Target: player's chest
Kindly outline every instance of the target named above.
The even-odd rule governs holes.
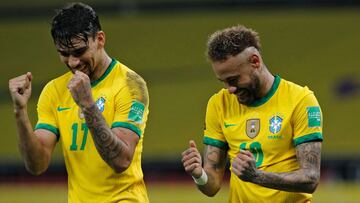
[[[72,123],[78,123],[85,122],[84,116],[84,112],[81,110],[72,97],[70,93],[62,95],[64,96],[59,100],[57,104],[53,104],[56,108],[56,114],[58,122],[60,127],[72,125]],[[93,91],[93,99],[97,107],[106,120],[114,115],[114,96],[110,94],[105,91],[101,92],[102,91]]]
[[[264,142],[267,141],[276,142],[280,143],[286,140],[291,139],[292,135],[292,125],[291,120],[292,112],[291,108],[275,107],[265,109],[248,109],[241,111],[235,111],[224,114],[223,119],[221,123],[222,127],[222,131],[228,142],[229,143],[235,143],[240,144],[245,142],[258,141]]]

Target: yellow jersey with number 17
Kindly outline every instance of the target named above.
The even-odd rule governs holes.
[[[113,128],[120,127],[129,129],[136,133],[140,138],[135,150],[134,156],[130,166],[127,170],[121,173],[115,173],[113,169],[101,158],[94,144],[93,140],[82,113],[74,101],[67,87],[68,83],[74,74],[69,72],[49,82],[43,90],[40,96],[38,104],[38,122],[35,128],[48,130],[54,133],[62,143],[62,150],[68,175],[68,203],[97,203],[104,202],[141,203],[148,202],[147,192],[143,179],[143,175],[141,167],[141,157],[145,126],[147,120],[149,100],[146,84],[142,78],[124,65],[113,59],[106,71],[98,80],[91,83],[92,93],[97,106],[105,119],[109,127]]]
[[[260,170],[271,172],[290,172],[298,169],[299,167],[296,156],[296,146],[305,142],[314,141],[322,141],[322,115],[320,107],[313,93],[306,87],[302,87],[280,78],[279,76],[275,76],[274,82],[270,90],[266,96],[261,99],[254,102],[249,106],[243,105],[238,102],[236,95],[230,94],[227,90],[223,89],[211,97],[208,103],[206,115],[206,127],[203,140],[204,144],[226,149],[231,163],[234,157],[239,153],[240,149],[249,150],[253,154],[256,159],[256,167]],[[229,202],[233,203],[264,202],[287,202],[291,203],[302,202],[311,202],[312,194],[289,192],[266,188],[252,183],[242,181],[233,173],[231,173],[230,184],[230,198]]]

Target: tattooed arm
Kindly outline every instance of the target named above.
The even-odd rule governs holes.
[[[126,170],[129,166],[132,160],[135,149],[139,139],[138,135],[134,132],[128,129],[117,127],[119,128],[110,129],[97,106],[95,104],[89,107],[83,108],[83,113],[88,127],[91,132],[96,148],[103,160],[111,166],[118,173]]]
[[[202,164],[201,156],[196,147],[195,142],[190,141],[190,148],[182,153],[182,161],[186,172],[191,175],[195,178],[199,178],[202,173],[203,168],[206,173],[209,179],[205,185],[197,185],[198,189],[203,193],[208,196],[214,196],[220,189],[225,169],[227,159],[226,150],[216,147],[208,145],[205,145],[204,154],[204,164],[202,169]]]
[[[135,149],[139,139],[138,135],[134,132],[125,128],[118,128],[110,129],[100,111],[93,100],[89,77],[85,74],[76,70],[68,85],[70,91],[74,100],[82,111],[89,129],[93,138],[96,148],[103,160],[118,173],[125,171],[129,166],[132,160]]]
[[[239,155],[233,159],[232,170],[238,177],[244,181],[248,181],[265,187],[286,191],[294,192],[298,192],[313,193],[318,185],[320,177],[321,146],[321,142],[313,141],[315,142],[308,142],[300,144],[296,147],[296,151],[297,157],[300,167],[298,170],[290,172],[278,173],[268,172],[256,169],[255,165],[255,161],[253,155],[248,151],[241,151]]]

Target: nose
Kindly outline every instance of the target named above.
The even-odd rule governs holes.
[[[80,59],[71,55],[70,55],[68,59],[68,66],[73,69],[77,67],[80,63]]]
[[[232,86],[228,86],[227,88],[230,94],[234,94],[237,90],[237,87]]]
[[[232,94],[236,92],[237,88],[237,87],[231,85],[225,82],[225,88],[228,89],[229,93]]]

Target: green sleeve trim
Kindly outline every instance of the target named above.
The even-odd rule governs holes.
[[[112,128],[120,127],[129,129],[130,130],[134,132],[140,137],[141,137],[141,130],[136,126],[132,124],[124,122],[114,122],[111,127]]]
[[[218,140],[208,137],[204,136],[203,141],[204,144],[213,146],[224,149],[227,149],[228,147],[227,143],[222,141]]]
[[[49,131],[50,131],[56,135],[57,139],[57,141],[58,141],[60,137],[60,133],[58,129],[58,128],[55,127],[51,125],[43,123],[40,123],[35,126],[35,130],[38,129],[45,129]]]
[[[296,146],[303,143],[311,141],[316,141],[314,140],[322,141],[323,139],[322,133],[320,132],[316,132],[314,133],[308,134],[300,137],[293,140],[295,146]]]

